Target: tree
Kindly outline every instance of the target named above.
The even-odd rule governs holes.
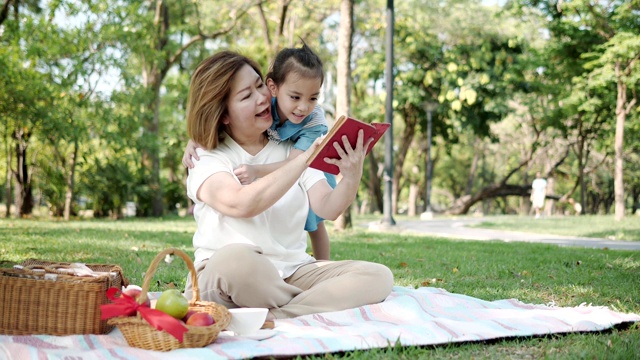
[[[19,16],[20,8],[21,5],[27,8],[31,11],[36,13],[40,11],[40,0],[4,0],[4,1],[0,10],[0,25],[2,25],[7,19],[12,6],[13,6],[14,13],[16,20]]]
[[[336,119],[344,114],[351,114],[350,105],[351,54],[354,22],[354,14],[353,16],[354,0],[342,0],[340,10],[340,19],[338,39],[337,83],[336,110],[335,114]],[[336,229],[341,230],[352,227],[351,210],[351,204],[340,216],[339,216],[334,225]]]
[[[39,46],[28,49],[33,51],[30,58],[22,57],[24,53],[20,50],[20,42],[25,39],[15,35],[2,41],[6,46],[0,47],[0,65],[3,70],[0,76],[0,86],[3,90],[0,94],[0,117],[6,125],[7,143],[7,148],[14,147],[7,152],[7,170],[11,175],[7,174],[7,190],[11,188],[10,177],[15,181],[15,203],[18,217],[31,215],[34,206],[33,202],[32,173],[30,168],[34,161],[29,152],[33,134],[37,132],[38,126],[50,119],[51,97],[51,90],[46,77],[37,70],[37,58],[35,54],[42,50]],[[19,22],[11,22],[5,25],[9,34],[32,34],[34,23],[25,21],[24,27],[20,27]],[[7,210],[10,205],[11,194],[7,194]],[[13,150],[13,157],[8,152]],[[26,63],[25,59],[32,60]]]
[[[640,10],[640,4],[637,0],[629,1],[593,2],[584,0],[567,2],[557,2],[533,0],[521,0],[520,5],[539,9],[550,18],[549,27],[552,38],[561,43],[574,42],[572,52],[579,52],[569,59],[579,66],[572,69],[579,69],[579,74],[574,74],[572,83],[583,88],[586,95],[582,98],[590,100],[583,106],[579,106],[577,110],[584,113],[579,115],[580,125],[585,117],[593,117],[595,113],[594,102],[602,102],[599,111],[615,115],[613,151],[615,158],[614,180],[615,196],[615,216],[617,220],[623,218],[625,209],[624,186],[624,133],[626,118],[637,105],[637,95],[640,67],[638,63],[640,55],[640,25],[637,21],[637,15]],[[570,67],[561,67],[570,72]],[[608,95],[615,94],[615,98]],[[604,134],[599,134],[602,139]]]
[[[640,73],[640,35],[636,32],[619,32],[613,36],[603,45],[604,50],[594,62],[587,64],[587,69],[594,65],[600,65],[594,68],[589,77],[592,87],[606,86],[606,83],[615,83],[617,96],[615,106],[615,116],[616,120],[614,149],[615,153],[614,187],[615,197],[615,220],[620,221],[625,215],[624,181],[623,165],[624,159],[624,133],[626,120],[633,109],[637,108]],[[621,13],[631,10],[622,8]],[[640,30],[639,25],[636,30]]]
[[[87,145],[91,131],[109,119],[98,116],[96,109],[102,100],[93,94],[102,81],[101,75],[111,64],[103,50],[106,45],[104,41],[104,19],[80,21],[79,14],[86,14],[94,10],[90,6],[84,7],[79,4],[68,6],[60,3],[61,7],[53,6],[47,10],[51,13],[64,10],[66,16],[78,19],[75,27],[69,27],[56,23],[50,15],[40,31],[55,35],[47,44],[47,55],[41,57],[42,65],[50,75],[52,84],[56,84],[53,104],[57,110],[52,120],[42,124],[43,142],[48,145],[52,156],[41,164],[40,168],[50,171],[52,180],[59,176],[60,182],[51,181],[42,185],[43,191],[56,215],[61,216],[67,221],[75,211],[73,207],[75,195],[76,176],[79,162],[86,157]]]
[[[142,149],[142,168],[144,176],[147,180],[151,194],[150,215],[159,216],[164,212],[163,195],[160,180],[160,164],[159,151],[161,86],[170,69],[180,62],[184,53],[194,45],[209,40],[219,38],[229,33],[236,25],[238,19],[244,16],[253,3],[243,3],[231,5],[210,4],[202,7],[199,2],[186,1],[166,2],[162,0],[155,0],[127,5],[119,11],[126,11],[127,16],[123,19],[114,15],[112,26],[142,33],[134,38],[130,36],[124,37],[121,44],[133,57],[130,63],[139,73],[129,73],[130,81],[137,82],[136,77],[141,76],[139,100],[143,100],[143,106],[139,113],[144,131],[141,141]]]
[[[260,22],[263,29],[263,32],[265,44],[268,54],[268,58],[270,59],[274,58],[279,49],[281,40],[284,34],[287,17],[287,13],[292,0],[280,0],[277,5],[279,9],[278,14],[278,20],[275,28],[275,32],[273,36],[271,36],[271,32],[269,26],[263,3],[259,3],[256,5],[259,15]]]
[[[265,67],[281,47],[298,46],[301,38],[322,56],[327,75],[325,108],[331,118],[346,112],[365,121],[382,121],[385,113],[385,0],[353,1],[350,58],[346,62],[339,47],[338,1],[318,2],[244,0],[238,3],[175,1],[62,1],[4,0],[0,4],[6,11],[0,26],[0,121],[3,125],[0,151],[6,158],[0,165],[5,184],[2,200],[15,197],[21,214],[27,216],[34,201],[46,201],[52,213],[68,218],[79,208],[78,197],[99,215],[119,217],[125,201],[137,201],[139,215],[154,215],[186,203],[183,184],[186,174],[179,161],[186,141],[184,114],[190,71],[205,57],[223,47],[249,54]],[[518,0],[509,2],[503,12],[470,0],[427,2],[409,0],[396,3],[394,83],[388,87],[393,90],[394,144],[391,212],[415,208],[424,197],[427,145],[433,145],[433,192],[438,210],[474,209],[469,199],[481,199],[484,211],[526,211],[530,174],[538,169],[554,177],[559,205],[573,196],[587,212],[612,210],[622,197],[623,210],[640,202],[637,161],[638,105],[638,1],[612,2]],[[376,147],[365,164],[360,194],[361,208],[379,212],[384,206],[379,162],[384,147]],[[433,142],[426,144],[426,102],[437,98],[438,106],[433,115]],[[339,89],[349,94],[334,94],[334,66],[339,66]],[[334,99],[349,101],[346,110],[333,110]],[[105,91],[105,73],[114,81]]]
[[[412,167],[404,165],[408,150],[419,151],[410,147],[413,138],[427,133],[427,108],[425,104],[436,101],[439,105],[434,113],[434,134],[444,139],[445,143],[456,143],[460,134],[470,131],[480,138],[490,136],[489,125],[504,118],[509,111],[507,104],[513,93],[522,87],[522,73],[524,65],[521,60],[527,40],[518,38],[518,28],[500,18],[494,9],[473,2],[461,1],[452,1],[448,4],[439,4],[421,14],[404,17],[404,21],[399,21],[398,65],[399,71],[397,88],[398,110],[405,121],[401,143],[398,147],[394,180],[396,187],[396,198],[399,197],[400,186],[399,179],[407,177],[406,172]],[[410,3],[405,3],[404,13],[409,14],[414,10]],[[470,178],[474,168],[469,164],[465,178]],[[426,168],[422,173],[427,174]]]

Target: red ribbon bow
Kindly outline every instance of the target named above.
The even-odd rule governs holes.
[[[139,312],[142,317],[153,327],[160,331],[164,330],[182,343],[184,334],[188,329],[180,321],[161,311],[149,308],[148,306],[139,304],[134,298],[123,293],[115,287],[111,287],[106,292],[107,298],[114,303],[101,305],[101,320],[105,320],[111,318],[121,316],[132,316]],[[119,298],[114,296],[120,292]]]

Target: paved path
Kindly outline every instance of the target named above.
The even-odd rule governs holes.
[[[489,218],[466,218],[443,219],[400,221],[394,226],[385,226],[375,223],[366,224],[371,230],[418,234],[426,234],[441,237],[483,241],[492,240],[501,240],[507,242],[529,242],[553,244],[561,246],[573,246],[591,248],[625,250],[640,250],[640,241],[617,241],[605,239],[576,237],[546,234],[538,234],[510,231],[488,229],[472,228],[466,226],[485,221]]]

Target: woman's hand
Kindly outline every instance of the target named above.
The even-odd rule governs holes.
[[[182,164],[187,168],[193,168],[194,166],[192,159],[199,160],[200,160],[198,155],[196,151],[197,148],[202,148],[197,143],[190,139],[185,149],[185,152],[182,159]]]
[[[338,152],[340,159],[334,159],[324,158],[325,162],[338,166],[342,175],[342,179],[338,183],[335,189],[332,189],[326,181],[312,187],[308,191],[309,198],[311,207],[315,213],[325,219],[334,220],[352,203],[356,196],[361,178],[363,169],[363,165],[366,155],[366,150],[373,140],[372,138],[368,138],[365,145],[364,134],[360,129],[355,147],[352,148],[345,135],[342,140],[342,145],[338,142],[332,144]]]
[[[341,159],[335,159],[325,158],[324,161],[330,164],[337,165],[343,178],[354,178],[359,180],[362,175],[363,165],[366,155],[366,150],[374,138],[370,138],[366,140],[366,146],[364,143],[364,134],[363,130],[359,130],[355,148],[352,148],[346,136],[342,136],[342,145],[337,141],[332,144],[337,151]]]

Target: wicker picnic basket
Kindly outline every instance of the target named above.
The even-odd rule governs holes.
[[[0,334],[19,335],[44,334],[53,335],[90,334],[105,334],[112,330],[114,326],[101,319],[100,306],[109,302],[105,293],[109,287],[120,287],[129,285],[119,266],[104,264],[85,264],[98,275],[94,277],[75,276],[64,270],[72,267],[72,263],[30,259],[17,266],[0,269]]]
[[[149,350],[168,351],[183,348],[194,348],[203,347],[212,343],[217,339],[218,335],[229,323],[231,319],[231,315],[227,308],[214,302],[200,301],[200,296],[195,268],[189,256],[179,249],[171,248],[159,253],[151,263],[145,275],[142,287],[142,291],[138,299],[140,304],[146,299],[152,276],[155,272],[158,265],[167,255],[173,254],[179,256],[185,261],[190,272],[193,292],[193,298],[189,302],[189,309],[201,312],[207,312],[214,318],[215,324],[208,326],[185,326],[189,329],[184,335],[183,342],[179,342],[176,338],[165,331],[159,331],[152,326],[138,314],[134,316],[110,318],[108,322],[118,327],[130,346]]]

